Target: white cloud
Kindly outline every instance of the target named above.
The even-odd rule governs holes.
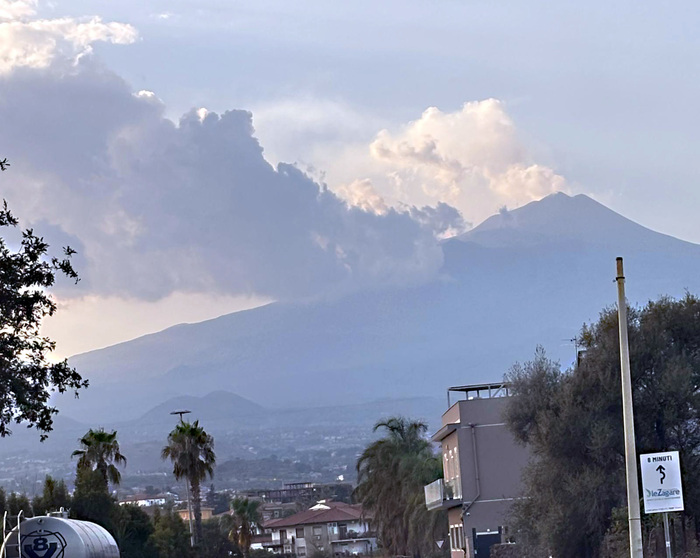
[[[17,68],[47,68],[58,61],[74,63],[84,55],[90,53],[92,44],[99,41],[120,44],[128,44],[134,42],[137,37],[136,31],[131,25],[114,22],[104,22],[98,17],[76,19],[67,17],[55,19],[32,19],[36,14],[36,0],[0,0],[0,74],[6,74]]]
[[[36,13],[37,0],[0,0],[0,21],[12,21],[28,17]]]
[[[335,189],[337,194],[351,205],[370,212],[380,215],[387,213],[389,208],[384,199],[379,195],[369,179],[361,179]]]
[[[413,192],[419,190],[429,198],[454,204],[468,215],[480,218],[488,217],[500,204],[519,205],[542,197],[555,191],[567,189],[566,181],[552,169],[532,161],[532,157],[518,136],[514,123],[505,110],[503,103],[494,99],[465,103],[460,110],[448,114],[434,107],[427,109],[418,120],[411,122],[396,132],[381,130],[370,146],[370,154],[374,160],[383,164],[385,174],[397,190],[397,197],[406,196],[409,200]]]

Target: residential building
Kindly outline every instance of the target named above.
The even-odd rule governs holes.
[[[213,516],[213,512],[214,508],[202,506],[201,509],[201,516],[203,521],[210,520]],[[188,522],[189,520],[189,512],[188,508],[187,508],[177,510],[177,512],[183,521]],[[194,509],[193,511],[193,520],[194,518]]]
[[[451,558],[488,558],[490,545],[502,542],[508,512],[513,502],[520,494],[521,471],[528,461],[528,451],[516,442],[504,423],[503,413],[510,395],[507,383],[493,383],[448,388],[448,410],[442,415],[442,426],[431,439],[441,444],[444,474],[444,478],[425,487],[426,504],[429,509],[446,508],[448,516]],[[463,398],[453,403],[451,399],[454,395]]]
[[[371,531],[369,519],[363,514],[362,506],[322,500],[309,509],[284,518],[269,521],[264,526],[266,531],[271,531],[272,541],[266,546],[277,554],[295,554],[299,558],[304,558],[322,554],[333,557],[354,556],[371,556],[377,548],[375,535]]]
[[[137,494],[120,499],[119,505],[135,505],[141,507],[164,506],[169,501],[174,501],[177,496],[171,493],[165,494],[153,495]]]

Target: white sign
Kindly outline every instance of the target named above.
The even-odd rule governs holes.
[[[645,513],[654,513],[678,511],[683,511],[684,507],[681,479],[679,453],[675,451],[640,455],[644,505]]]

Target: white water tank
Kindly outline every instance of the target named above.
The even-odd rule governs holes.
[[[113,537],[102,527],[94,523],[57,517],[41,516],[28,519],[22,522],[20,528],[20,546],[22,558],[120,558],[119,549]]]

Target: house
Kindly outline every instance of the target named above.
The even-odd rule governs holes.
[[[432,440],[441,443],[444,477],[425,487],[426,506],[430,509],[446,509],[448,515],[451,558],[469,558],[488,556],[490,545],[504,542],[504,528],[508,512],[513,502],[520,494],[521,471],[527,463],[529,455],[527,449],[517,443],[505,425],[503,414],[511,394],[506,383],[493,383],[448,388],[448,410],[442,415],[442,427],[433,435]],[[451,397],[455,394],[463,398],[451,404]]]
[[[377,548],[375,535],[371,531],[369,520],[364,514],[360,505],[353,505],[340,502],[322,500],[309,509],[284,518],[269,521],[263,527],[272,534],[272,541],[265,546],[277,554],[295,554],[299,558],[311,557],[322,555],[334,557],[351,556],[371,556]]]
[[[213,512],[214,508],[202,506],[201,509],[201,516],[203,521],[210,520],[213,516]],[[188,508],[186,508],[177,510],[178,515],[180,516],[183,521],[188,522],[189,520],[189,512]],[[194,518],[194,509],[193,511],[193,520]]]
[[[141,494],[137,494],[120,499],[119,505],[135,505],[141,507],[164,506],[169,501],[173,501],[177,495],[170,493],[165,494],[151,495]]]

